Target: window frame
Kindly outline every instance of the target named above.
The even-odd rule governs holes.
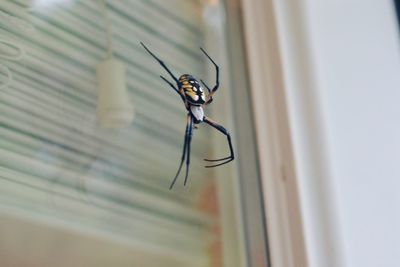
[[[298,266],[308,266],[308,262],[303,229],[303,224],[298,184],[289,123],[287,98],[285,94],[285,82],[283,62],[281,51],[280,36],[282,32],[278,19],[289,22],[289,15],[301,16],[301,8],[291,6],[293,14],[280,14],[278,8],[281,4],[271,0],[241,0],[234,1],[241,12],[243,23],[244,39],[246,50],[246,59],[251,95],[251,103],[254,119],[256,141],[264,201],[271,266],[293,267]],[[293,21],[299,22],[297,16]]]

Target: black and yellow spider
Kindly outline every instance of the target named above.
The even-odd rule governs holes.
[[[179,94],[183,101],[188,112],[182,156],[178,170],[171,184],[170,189],[173,187],[178,177],[186,157],[186,173],[184,183],[186,186],[189,171],[190,157],[190,146],[192,137],[193,127],[195,127],[202,122],[204,122],[216,129],[226,136],[229,145],[230,153],[228,157],[213,160],[203,159],[208,162],[220,162],[220,163],[204,166],[207,168],[216,167],[227,163],[234,160],[234,153],[229,132],[222,126],[204,115],[203,107],[209,104],[213,101],[213,96],[219,86],[219,67],[207,53],[204,49],[200,48],[201,50],[213,64],[216,69],[216,84],[211,90],[202,79],[199,81],[207,88],[208,94],[206,95],[199,83],[191,74],[182,74],[178,80],[168,68],[162,60],[161,60],[154,54],[142,43],[141,44],[150,55],[155,58],[158,62],[169,74],[176,83],[176,88],[173,83],[172,83],[162,76],[159,76],[167,83]]]

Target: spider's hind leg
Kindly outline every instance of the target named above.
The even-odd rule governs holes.
[[[190,148],[192,136],[193,130],[193,120],[190,121],[188,137],[187,142],[187,150],[186,167],[186,173],[184,181],[184,186],[186,186],[187,181],[189,172],[190,158]]]
[[[187,117],[187,122],[185,132],[184,143],[181,160],[178,170],[171,184],[169,189],[171,190],[173,187],[180,173],[184,162],[187,157],[187,152],[190,153],[190,144],[192,123],[192,120],[189,113]],[[188,171],[190,160],[187,159],[186,162],[187,167],[186,165],[187,171],[186,169],[185,184],[188,176]],[[189,150],[188,148],[189,146]]]
[[[230,151],[230,156],[218,159],[214,159],[212,160],[208,159],[204,159],[205,161],[210,162],[217,162],[224,161],[224,162],[213,165],[208,165],[204,167],[208,168],[215,167],[229,163],[229,162],[234,160],[234,153],[230,135],[228,131],[222,126],[210,119],[206,117],[204,117],[204,122],[205,122],[225,135],[227,138],[228,143]]]

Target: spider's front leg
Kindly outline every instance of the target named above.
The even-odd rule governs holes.
[[[186,107],[187,105],[187,103],[186,98],[183,92],[180,90],[176,88],[175,87],[173,84],[164,77],[161,75],[159,76],[175,90],[173,91],[176,91],[180,96],[182,100],[185,104]]]
[[[213,162],[224,161],[224,162],[213,165],[208,165],[204,167],[208,168],[215,167],[226,164],[227,163],[234,160],[234,153],[230,135],[228,131],[225,128],[209,118],[206,117],[202,120],[225,135],[227,138],[228,143],[230,151],[230,156],[223,158],[213,160],[205,159],[204,160],[208,162]]]
[[[148,47],[141,42],[140,43],[143,47],[157,62],[166,70],[176,83],[178,83],[178,80],[172,72],[166,65],[163,61],[147,48]]]
[[[206,102],[203,104],[206,105],[210,104],[213,100],[211,93],[212,91],[206,83],[202,80],[200,80],[201,82],[206,88],[208,92],[207,99],[206,97]]]

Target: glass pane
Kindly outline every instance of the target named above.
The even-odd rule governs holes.
[[[203,158],[216,159],[230,156],[229,142],[223,126],[232,133],[234,151],[252,137],[251,118],[245,123],[235,122],[235,96],[239,92],[234,85],[234,78],[230,75],[232,58],[226,51],[234,49],[229,45],[227,21],[234,20],[218,1],[176,0],[125,0],[121,1],[81,0],[9,0],[0,2],[0,257],[5,266],[250,266],[248,255],[252,240],[246,232],[246,206],[244,198],[258,202],[247,215],[258,214],[253,229],[263,229],[263,212],[258,192],[245,197],[243,182],[246,171],[240,164],[242,158],[214,168],[203,168],[225,161],[207,162]],[[199,47],[203,46],[212,59],[221,66],[221,85],[210,105],[196,106],[203,103],[200,88],[194,83],[178,83],[187,92],[181,95],[173,77],[141,45],[141,41],[163,61],[177,78],[184,74],[190,74],[198,80],[203,79],[211,90],[216,83],[216,68]],[[254,144],[249,142],[246,158],[253,158],[251,179],[258,180]],[[184,139],[187,117],[194,122],[193,137]],[[248,103],[237,109],[251,117]],[[250,128],[244,136],[237,130],[247,123]],[[182,168],[174,186],[170,188],[182,160]],[[203,122],[202,107],[206,116],[217,122]],[[202,85],[206,102],[208,90]],[[188,172],[186,187],[183,181]]]

